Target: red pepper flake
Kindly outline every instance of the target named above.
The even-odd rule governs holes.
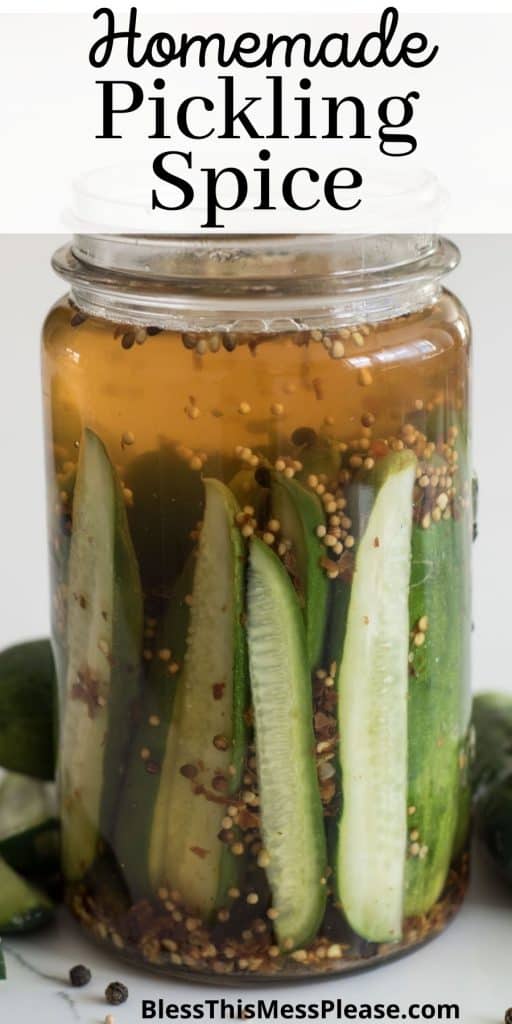
[[[160,770],[160,765],[154,760],[149,759],[144,762],[146,772],[152,775],[158,774]]]
[[[227,780],[223,775],[219,774],[212,779],[212,786],[215,791],[224,791],[227,786]]]
[[[193,846],[188,849],[193,853],[200,858],[203,859],[207,856],[210,851],[203,848],[199,846]]]
[[[93,720],[97,713],[99,708],[104,706],[104,702],[100,702],[100,697],[99,680],[91,674],[91,670],[87,667],[86,669],[77,673],[77,681],[71,686],[71,698],[75,700],[79,700],[86,704],[89,719]]]
[[[197,767],[191,764],[185,764],[180,767],[180,774],[184,777],[188,779],[194,779],[196,776],[198,771]]]
[[[226,683],[222,682],[214,683],[212,687],[213,698],[216,700],[222,699],[224,692]]]
[[[374,457],[378,458],[386,456],[389,452],[389,447],[386,441],[382,439],[377,439],[371,444],[370,451]]]
[[[380,546],[380,541],[378,536],[374,538],[373,545],[374,548],[379,548]]]

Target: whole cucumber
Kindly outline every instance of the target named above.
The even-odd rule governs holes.
[[[55,761],[53,720],[55,688],[55,670],[50,641],[45,638],[11,646],[0,653],[0,766],[8,770],[47,780],[53,779]]]
[[[512,696],[501,693],[485,693],[475,696],[473,707],[473,722],[476,740],[475,753],[472,770],[475,821],[477,830],[495,865],[504,878],[512,884]]]

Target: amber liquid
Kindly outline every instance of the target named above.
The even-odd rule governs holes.
[[[46,322],[44,368],[50,491],[50,539],[53,574],[54,639],[60,667],[62,714],[66,703],[67,602],[67,557],[72,529],[74,484],[83,430],[88,427],[100,437],[121,480],[131,535],[139,564],[145,603],[145,638],[140,671],[144,680],[158,652],[154,645],[165,604],[195,544],[204,509],[202,477],[216,477],[228,484],[243,470],[253,475],[271,467],[310,486],[342,487],[388,452],[410,447],[419,458],[418,480],[441,453],[446,464],[435,487],[415,488],[415,522],[427,529],[433,515],[468,515],[470,487],[467,458],[468,329],[459,305],[447,292],[431,308],[381,323],[328,331],[264,335],[160,332],[84,317],[64,300],[55,307]],[[114,898],[116,868],[99,843],[97,859],[80,881],[69,886],[69,902],[75,914],[98,937],[160,969],[226,977],[335,972],[378,961],[419,943],[444,926],[462,899],[466,872],[463,835],[444,890],[426,913],[406,919],[400,943],[369,943],[349,929],[327,879],[328,909],[320,931],[308,948],[286,952],[277,948],[269,905],[250,906],[241,892],[236,908],[212,921],[199,920],[185,893],[159,892],[151,901],[136,894],[122,899]],[[461,745],[467,716],[467,678],[460,677]],[[327,820],[337,809],[332,783],[321,793]],[[251,841],[255,858],[262,846],[257,823],[251,822]],[[335,577],[338,554],[326,550],[325,570]],[[346,558],[351,550],[350,527],[338,539]],[[462,425],[454,457],[453,415]],[[248,750],[249,788],[257,751]],[[254,483],[238,476],[250,499]],[[268,532],[267,521],[256,521],[254,530]],[[332,483],[332,451],[337,460],[336,481]],[[436,505],[441,490],[447,494],[446,504]]]

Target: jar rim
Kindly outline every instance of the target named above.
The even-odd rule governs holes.
[[[254,319],[280,317],[311,320],[311,316],[331,315],[333,308],[345,305],[353,318],[381,319],[420,308],[432,300],[441,278],[455,267],[460,259],[458,249],[450,240],[434,234],[284,235],[177,235],[81,234],[56,252],[52,262],[55,271],[69,282],[76,302],[88,312],[136,323],[151,315],[155,323],[186,323],[192,315],[212,322]]]
[[[67,279],[82,266],[92,277],[105,273],[140,277],[142,281],[177,282],[191,280],[228,280],[233,284],[255,282],[267,279],[284,282],[298,278],[307,279],[331,278],[348,284],[360,275],[366,275],[367,286],[371,286],[370,277],[377,279],[383,274],[415,273],[436,277],[451,270],[459,258],[454,244],[434,234],[392,234],[210,235],[77,234],[65,251],[67,258],[62,259],[62,249],[55,255],[54,268]]]

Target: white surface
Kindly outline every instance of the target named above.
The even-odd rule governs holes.
[[[163,998],[166,1002],[189,1003],[222,996],[234,1003],[240,997],[249,1002],[259,997],[293,1004],[340,998],[346,1003],[397,1003],[406,1015],[410,1004],[458,1003],[460,1007],[460,1021],[464,1024],[501,1024],[505,1010],[512,1002],[510,967],[512,896],[502,885],[492,881],[482,865],[478,865],[471,895],[459,915],[446,932],[417,952],[388,965],[350,977],[300,985],[262,986],[238,989],[179,983],[128,967],[118,959],[100,951],[64,916],[56,927],[32,937],[6,942],[6,957],[9,979],[0,989],[0,1020],[30,1024],[101,1024],[110,1010],[117,1024],[139,1024],[142,1020],[142,1000]],[[129,988],[129,1000],[122,1007],[110,1008],[102,995],[108,983],[114,980],[123,981]],[[90,966],[93,978],[89,986],[81,990],[71,989],[66,973],[76,962]],[[220,1022],[220,1013],[204,1018]],[[336,1021],[333,1016],[325,1019],[327,1023]]]
[[[0,478],[3,483],[0,506],[0,647],[21,638],[48,632],[48,612],[38,348],[39,328],[46,309],[63,288],[50,272],[48,258],[59,239],[46,237],[0,237],[2,332],[0,352]],[[508,305],[511,285],[512,237],[467,237],[460,239],[464,261],[449,283],[464,299],[473,320],[475,340],[475,463],[480,474],[480,537],[475,549],[474,593],[475,597],[474,688],[511,688],[509,662],[510,601],[504,584],[510,567],[509,535],[512,482],[507,445],[512,351]],[[512,1003],[510,956],[512,932],[512,896],[483,870],[483,879],[475,881],[470,900],[446,934],[410,958],[352,978],[303,986],[271,988],[277,999],[294,1002],[341,995],[345,1001],[410,1003],[459,1002],[464,1024],[499,1024],[505,1008]],[[211,993],[202,988],[175,984],[129,969],[114,959],[102,957],[72,926],[65,922],[58,928],[8,945],[9,981],[0,987],[0,1019],[43,1024],[65,1024],[74,1020],[89,1024],[102,1021],[109,1009],[101,998],[105,985],[112,979],[126,980],[132,993],[128,1004],[113,1011],[117,1024],[137,1024],[141,1019],[141,998],[199,1000]],[[65,986],[68,966],[83,960],[94,968],[94,984],[77,994]],[[42,979],[14,959],[16,954],[56,980]]]

